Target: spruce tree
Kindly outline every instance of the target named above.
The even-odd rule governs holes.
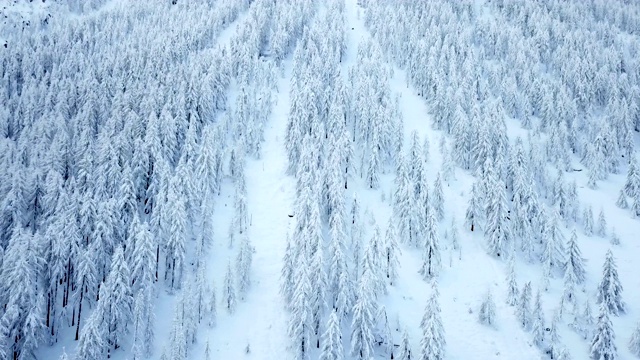
[[[515,256],[512,256],[509,261],[507,280],[508,291],[507,292],[507,299],[506,301],[508,305],[513,306],[518,305],[518,298],[519,292],[517,286],[515,271]]]
[[[626,209],[629,208],[629,203],[628,205],[627,197],[624,191],[625,190],[620,190],[618,198],[615,205],[622,209]]]
[[[532,331],[534,344],[535,344],[539,347],[541,347],[545,339],[545,333],[544,316],[542,308],[541,298],[541,294],[539,290],[538,290],[532,313],[533,322],[532,323]]]
[[[597,296],[597,302],[604,305],[611,314],[618,316],[620,312],[625,312],[625,305],[621,298],[621,295],[623,288],[620,282],[614,258],[611,250],[608,250],[603,268],[603,277],[598,287]]]
[[[605,303],[601,303],[600,309],[600,313],[598,317],[597,325],[592,341],[591,339],[590,355],[591,359],[598,360],[615,360],[618,358],[617,349],[615,342],[615,335],[612,324],[609,318],[609,308]]]
[[[484,199],[480,188],[480,184],[477,180],[473,185],[465,217],[465,225],[473,232],[476,228],[481,229],[483,224],[485,211],[484,213],[483,203]]]
[[[322,351],[320,355],[320,360],[340,360],[344,359],[344,353],[339,316],[335,309],[334,309],[329,317],[325,333],[323,334],[322,341]]]
[[[231,315],[235,310],[237,300],[236,297],[236,290],[234,284],[234,278],[231,265],[231,262],[229,262],[227,268],[224,280],[223,289],[223,294],[222,301],[223,305]]]
[[[424,360],[440,360],[444,359],[446,351],[446,344],[444,327],[442,322],[440,306],[438,298],[439,294],[437,286],[437,281],[433,279],[432,286],[432,293],[424,313],[420,326],[422,331],[421,350],[419,359]]]
[[[597,232],[598,236],[602,237],[606,237],[607,224],[603,209],[601,209],[598,218],[598,225]]]
[[[384,262],[385,272],[390,285],[394,285],[398,276],[399,256],[401,253],[397,240],[397,231],[392,217],[390,217],[385,236]]]
[[[639,358],[640,358],[640,323],[636,325],[635,330],[634,330],[629,342],[629,349],[632,354]]]
[[[583,258],[577,242],[577,235],[575,229],[573,229],[568,243],[566,247],[566,253],[565,257],[566,261],[564,267],[566,272],[571,267],[577,284],[581,284],[585,281],[586,277],[586,271],[584,267],[585,258]]]
[[[495,320],[496,314],[496,306],[494,301],[490,290],[488,290],[486,294],[484,299],[481,304],[479,314],[479,320],[482,324],[491,326],[495,324],[496,318]]]
[[[441,221],[444,217],[444,196],[442,186],[442,182],[440,173],[438,173],[435,180],[432,194],[431,203],[436,214],[436,220]]]
[[[425,241],[423,253],[422,265],[419,272],[425,280],[431,279],[437,277],[441,269],[441,258],[437,225],[433,209],[428,210],[426,226]]]
[[[594,219],[593,218],[593,214],[591,206],[589,206],[584,210],[583,217],[583,223],[585,234],[588,236],[592,236],[594,224],[593,223]]]
[[[407,331],[406,328],[403,332],[402,340],[400,345],[400,349],[397,358],[399,360],[411,360],[412,356],[411,348],[409,340],[409,336]]]
[[[374,324],[375,304],[373,282],[369,269],[365,269],[365,271],[361,276],[357,294],[357,299],[354,305],[353,312],[353,317],[351,327],[351,347],[350,354],[354,359],[363,360],[369,360],[373,355],[373,351],[374,337],[373,332]]]
[[[516,310],[516,315],[521,326],[526,330],[530,329],[531,323],[531,311],[530,307],[531,295],[531,283],[527,282],[524,286],[519,298]]]
[[[237,282],[238,283],[237,288],[241,299],[244,300],[249,287],[251,283],[251,267],[253,255],[253,248],[251,245],[248,234],[243,234],[239,252],[236,260]]]

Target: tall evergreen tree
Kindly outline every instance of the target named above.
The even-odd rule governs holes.
[[[516,314],[519,322],[524,329],[527,330],[531,327],[531,311],[530,307],[531,295],[531,283],[527,282],[524,286],[522,291],[517,305]]]
[[[597,298],[597,302],[604,305],[608,310],[608,311],[617,316],[621,312],[625,312],[625,305],[621,298],[621,295],[623,288],[620,282],[614,258],[611,250],[608,250],[606,255],[605,262],[603,266],[603,277],[598,287]]]
[[[629,342],[629,349],[633,355],[640,358],[640,324],[637,324],[635,328]]]
[[[496,306],[494,301],[490,289],[486,295],[481,304],[479,314],[479,319],[480,323],[487,325],[494,325],[496,320]]]
[[[340,360],[344,359],[344,353],[341,330],[339,317],[335,309],[334,309],[329,317],[327,327],[322,340],[323,347],[320,356],[320,360]]]
[[[369,359],[374,355],[373,351],[374,337],[373,333],[374,327],[374,315],[376,311],[375,296],[375,292],[372,275],[367,267],[362,275],[358,286],[357,299],[354,305],[353,312],[353,318],[351,326],[351,348],[350,353],[353,358],[361,360]]]
[[[425,239],[425,243],[423,249],[423,258],[421,267],[419,271],[425,280],[431,279],[438,276],[441,269],[441,258],[439,241],[439,237],[436,220],[435,219],[435,211],[431,208],[427,214]]]
[[[609,318],[609,313],[610,309],[605,303],[601,303],[596,330],[593,339],[591,340],[590,357],[595,360],[615,360],[618,358],[617,349],[615,342],[615,335],[612,324]]]
[[[231,262],[229,262],[227,268],[224,280],[223,289],[223,293],[222,302],[224,306],[230,314],[234,312],[236,305],[237,301],[236,296],[236,291],[234,283],[234,278],[231,265]]]
[[[465,226],[469,227],[472,232],[477,228],[481,229],[484,218],[485,211],[484,213],[483,203],[484,199],[482,193],[480,189],[480,185],[477,180],[473,185],[465,218]]]
[[[566,272],[570,268],[572,269],[577,284],[581,284],[585,281],[586,277],[586,271],[584,265],[585,260],[582,255],[577,243],[577,235],[575,229],[573,229],[568,243],[566,247],[566,253],[565,257],[566,261],[564,267]]]
[[[446,343],[444,327],[442,322],[440,306],[438,300],[439,294],[436,280],[434,280],[432,284],[432,293],[426,308],[420,325],[422,332],[420,359],[423,360],[440,360],[444,359],[446,351]]]

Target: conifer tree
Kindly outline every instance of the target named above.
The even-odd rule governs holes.
[[[427,214],[425,241],[423,253],[422,265],[419,271],[425,280],[431,279],[438,276],[439,272],[441,269],[441,256],[440,251],[438,230],[433,209],[430,209]]]
[[[357,299],[354,305],[353,312],[353,318],[351,326],[351,346],[350,355],[356,359],[362,360],[369,359],[373,356],[373,350],[374,338],[373,331],[374,327],[375,301],[374,296],[373,281],[369,270],[365,267],[365,271],[361,276],[357,294]]]
[[[597,325],[592,341],[591,339],[590,357],[595,360],[615,360],[618,358],[617,349],[615,342],[615,335],[612,324],[609,318],[609,308],[606,303],[601,303],[600,309],[600,313],[598,317]]]
[[[386,277],[388,280],[390,285],[394,285],[398,276],[399,256],[401,253],[397,240],[397,231],[392,217],[390,217],[385,236],[384,262]]]
[[[320,355],[320,360],[340,360],[344,359],[344,353],[339,316],[335,309],[334,309],[329,317],[327,326],[322,338],[322,352]]]
[[[621,298],[621,295],[623,288],[620,282],[614,258],[611,250],[608,250],[603,268],[603,277],[598,287],[597,298],[597,302],[604,305],[611,314],[618,316],[620,312],[625,312],[625,305]]]
[[[236,261],[236,269],[238,278],[237,280],[238,284],[237,289],[241,299],[243,300],[251,283],[251,268],[253,253],[253,248],[250,242],[248,234],[243,234],[239,252]]]
[[[444,217],[444,196],[442,187],[442,183],[440,173],[438,173],[435,180],[432,194],[431,203],[436,214],[436,220],[441,221]]]
[[[490,289],[485,296],[485,297],[481,304],[479,314],[479,320],[482,324],[491,326],[495,324],[496,310],[496,306],[494,301]]]
[[[299,257],[299,263],[296,270],[293,296],[291,304],[291,314],[289,324],[289,335],[292,340],[291,346],[295,359],[300,360],[308,359],[311,351],[311,337],[313,329],[313,317],[311,303],[311,279],[305,254]]]
[[[474,231],[476,228],[481,229],[485,214],[483,206],[483,201],[484,201],[480,187],[480,184],[477,180],[473,185],[470,197],[468,206],[465,217],[465,226],[469,227],[471,231]]]
[[[513,306],[518,305],[518,298],[519,292],[517,286],[515,271],[515,256],[512,256],[509,261],[507,280],[508,291],[507,292],[507,299],[506,301],[508,305]]]
[[[208,305],[208,309],[209,319],[208,321],[209,327],[215,327],[217,323],[217,311],[216,290],[215,283],[212,283],[212,285],[210,289],[210,296]]]
[[[231,315],[235,310],[237,300],[236,299],[236,290],[234,284],[234,278],[231,265],[231,262],[228,263],[227,271],[225,275],[223,287],[223,296],[222,301],[224,306]]]
[[[633,355],[634,355],[639,358],[640,358],[640,323],[636,325],[635,330],[634,330],[629,342],[629,349]]]
[[[421,350],[419,359],[424,360],[440,360],[444,359],[446,351],[446,344],[444,327],[442,322],[440,306],[438,298],[439,294],[436,279],[432,283],[432,293],[424,313],[420,326],[422,331]]]
[[[586,271],[584,265],[585,260],[582,255],[577,243],[577,235],[575,229],[573,229],[566,248],[566,254],[565,258],[566,260],[564,268],[566,272],[571,267],[577,284],[581,284],[585,281],[586,277]]]
[[[607,236],[606,235],[607,224],[603,209],[601,209],[598,218],[598,225],[597,232],[598,236],[603,237]]]
[[[585,234],[588,236],[592,236],[594,224],[593,223],[594,219],[593,218],[593,214],[591,206],[589,206],[584,210],[583,217],[583,223]]]
[[[628,205],[627,197],[624,191],[625,190],[620,190],[618,198],[615,205],[622,209],[626,209],[629,208],[629,203]]]
[[[533,341],[537,346],[541,347],[545,339],[545,333],[544,316],[542,308],[541,298],[541,294],[539,290],[538,290],[532,313],[533,322],[532,325]]]
[[[626,180],[623,189],[627,196],[634,198],[640,189],[640,169],[638,166],[637,158],[635,156],[630,159]]]
[[[516,315],[522,327],[526,330],[530,329],[531,323],[531,311],[530,307],[531,293],[531,283],[527,282],[524,286],[522,291],[518,302],[516,311]]]
[[[123,340],[128,332],[127,325],[132,316],[133,304],[133,297],[131,287],[130,270],[125,260],[122,247],[118,246],[115,251],[111,265],[111,270],[107,279],[108,287],[110,290],[109,306],[110,310],[109,329],[109,342],[115,349],[119,348]]]
[[[407,331],[406,328],[403,332],[402,340],[400,345],[400,349],[397,358],[399,360],[411,360],[412,356],[411,348],[409,340],[409,336]]]

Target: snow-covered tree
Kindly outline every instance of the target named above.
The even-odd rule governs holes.
[[[542,311],[541,294],[539,290],[538,290],[532,313],[533,322],[532,323],[532,328],[533,342],[539,347],[541,347],[545,339],[545,327],[543,309]]]
[[[440,360],[444,359],[446,351],[446,345],[445,332],[441,316],[441,312],[438,298],[439,294],[436,279],[432,283],[432,294],[426,307],[425,312],[420,325],[422,331],[421,348],[419,359],[424,360]]]
[[[435,180],[431,199],[431,204],[433,207],[434,212],[435,210],[437,220],[441,221],[444,217],[444,197],[441,178],[440,173],[438,173]]]
[[[626,209],[629,208],[629,203],[628,205],[627,197],[624,191],[625,190],[620,190],[618,198],[615,205],[622,209]]]
[[[243,301],[251,282],[251,267],[253,255],[253,248],[250,242],[248,234],[243,234],[238,255],[236,259],[237,282],[238,284],[237,289],[238,293]]]
[[[598,287],[597,298],[597,302],[604,305],[608,310],[608,311],[617,316],[621,312],[625,312],[625,305],[621,297],[623,289],[619,279],[616,265],[611,250],[608,250],[606,254],[605,262],[603,266],[603,277]]]
[[[398,354],[397,357],[398,360],[409,360],[412,358],[411,345],[410,347],[409,336],[407,331],[406,328],[403,332],[402,340],[400,345],[400,349]]]
[[[325,332],[322,338],[322,352],[320,356],[320,360],[340,360],[344,359],[344,353],[341,330],[339,316],[334,308],[329,318]]]
[[[484,218],[485,211],[483,205],[484,199],[480,188],[480,184],[477,180],[473,185],[465,217],[465,226],[469,227],[472,232],[477,228],[481,229]]]
[[[585,281],[586,275],[586,271],[584,265],[585,260],[582,255],[577,243],[577,234],[574,228],[573,230],[566,247],[566,253],[565,257],[566,261],[564,267],[567,272],[570,267],[574,275],[577,284],[581,284]]]
[[[385,258],[384,261],[385,273],[390,285],[394,285],[398,276],[399,256],[401,253],[397,240],[397,233],[393,218],[390,217],[385,236],[384,251]]]
[[[597,325],[592,341],[591,339],[590,357],[595,360],[615,360],[618,358],[617,349],[615,342],[615,335],[612,324],[609,318],[609,313],[610,309],[605,303],[601,303],[600,309],[600,313],[598,317]]]
[[[215,327],[217,323],[217,309],[216,288],[215,283],[212,283],[210,290],[208,308],[207,308],[209,316],[209,318],[208,323],[209,327]]]
[[[128,332],[127,324],[132,317],[133,303],[133,297],[131,287],[130,271],[124,256],[123,248],[119,246],[116,248],[111,265],[111,270],[107,279],[107,285],[110,291],[109,304],[109,344],[118,349],[125,338]]]
[[[374,339],[373,330],[375,325],[374,318],[376,310],[376,306],[374,296],[375,289],[369,270],[365,270],[360,279],[357,295],[357,299],[354,305],[353,312],[353,317],[351,327],[351,346],[350,353],[353,358],[362,360],[369,359],[373,356],[373,349]]]
[[[598,220],[597,235],[601,237],[605,237],[607,233],[607,224],[603,209],[601,209],[598,218]]]
[[[490,289],[486,294],[481,304],[479,314],[479,319],[480,323],[491,326],[495,324],[496,318],[495,320],[496,314],[496,306],[492,295]]]
[[[640,358],[640,324],[637,324],[635,328],[629,342],[629,349],[633,355]]]
[[[485,189],[487,193],[485,210],[486,216],[485,237],[487,241],[487,249],[488,253],[499,257],[507,251],[511,238],[508,219],[508,210],[504,183],[494,172],[492,168],[493,164],[488,158],[486,166],[487,170],[484,180],[486,184]]]
[[[441,258],[439,240],[439,236],[434,211],[435,210],[431,209],[427,212],[427,217],[425,227],[425,241],[423,249],[423,253],[422,264],[419,271],[425,280],[431,279],[438,276],[439,272],[441,269]]]
[[[527,282],[524,286],[519,298],[516,310],[516,315],[521,326],[526,330],[530,329],[532,318],[530,304],[532,291],[530,282]]]
[[[236,291],[234,283],[234,278],[231,265],[231,262],[229,262],[227,268],[224,280],[222,301],[223,305],[229,313],[234,313],[237,301],[236,296]]]
[[[519,291],[517,285],[515,271],[515,256],[512,256],[509,261],[507,279],[507,284],[508,288],[507,295],[507,299],[506,301],[508,305],[513,306],[518,305],[518,299]]]
[[[585,208],[583,215],[583,223],[585,234],[590,237],[593,233],[594,223],[593,214],[592,208],[593,207],[589,206]]]

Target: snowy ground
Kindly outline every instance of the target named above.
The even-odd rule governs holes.
[[[279,291],[281,270],[287,234],[294,222],[288,215],[292,213],[295,189],[295,179],[286,174],[285,130],[290,106],[289,96],[292,62],[290,58],[284,61],[284,75],[279,78],[274,109],[266,126],[261,158],[247,160],[246,173],[250,222],[249,235],[255,249],[252,271],[252,286],[233,314],[218,309],[218,325],[214,328],[201,326],[197,344],[189,351],[192,359],[203,359],[205,342],[209,341],[214,359],[282,359],[288,356],[287,314]],[[472,233],[462,226],[474,176],[457,168],[454,179],[444,184],[446,218],[439,224],[443,248],[442,256],[444,268],[439,280],[441,305],[447,343],[447,359],[540,359],[547,358],[532,344],[531,336],[520,327],[511,307],[506,304],[506,264],[486,254],[482,233]],[[631,354],[627,350],[628,339],[640,315],[638,308],[640,301],[637,258],[640,253],[640,223],[615,205],[617,193],[625,181],[625,169],[622,174],[612,175],[595,190],[588,188],[585,172],[567,173],[567,179],[577,181],[580,201],[584,205],[592,205],[596,216],[602,207],[610,228],[615,228],[622,245],[612,247],[608,238],[588,237],[578,230],[580,246],[587,263],[588,276],[580,302],[594,297],[606,250],[612,248],[616,258],[628,311],[625,316],[612,318],[621,359],[631,359]],[[382,301],[395,331],[397,323],[409,332],[414,354],[419,352],[421,333],[419,324],[431,289],[418,273],[421,257],[421,251],[403,246],[398,281]],[[429,183],[433,183],[443,160],[438,147],[442,134],[432,129],[428,106],[407,83],[404,71],[393,65],[392,92],[400,94],[400,104],[404,120],[406,143],[412,131],[417,131],[421,138],[428,137],[430,145]],[[215,283],[219,294],[228,262],[234,262],[236,254],[229,246],[228,230],[233,214],[233,185],[225,182],[214,209],[214,245],[209,251],[207,266],[208,283]],[[350,200],[355,193],[361,201],[368,229],[374,222],[383,227],[390,215],[394,173],[382,175],[380,190],[368,190],[361,178],[353,181],[346,198]],[[370,37],[363,21],[363,10],[355,0],[346,0],[347,54],[342,67],[344,74],[355,62],[358,44]],[[153,358],[158,360],[169,337],[170,321],[175,297],[161,293],[156,304],[156,351]],[[559,334],[575,359],[588,359],[588,343],[568,328],[569,317],[565,317]],[[494,295],[497,307],[497,325],[492,329],[478,323],[477,314],[481,299],[489,288]],[[541,285],[541,266],[518,262],[516,268],[519,285],[531,280],[535,292]],[[544,312],[549,323],[562,290],[562,278],[551,279],[550,291],[543,293]],[[461,251],[455,251],[443,235],[454,219],[459,227]],[[247,19],[241,16],[219,36],[218,45],[226,48],[238,25]],[[55,358],[61,353],[61,346],[43,350],[42,358]],[[527,133],[517,123],[512,123],[510,138]],[[31,10],[3,9],[3,14],[30,13]],[[395,344],[399,344],[401,332],[394,332]],[[114,359],[126,359],[127,353],[115,354]],[[9,37],[0,32],[0,46]],[[44,13],[47,7],[39,7],[33,12]],[[569,236],[571,229],[564,229],[565,237]],[[75,346],[69,341],[64,343],[68,348]],[[244,353],[248,345],[251,350],[249,354]]]

